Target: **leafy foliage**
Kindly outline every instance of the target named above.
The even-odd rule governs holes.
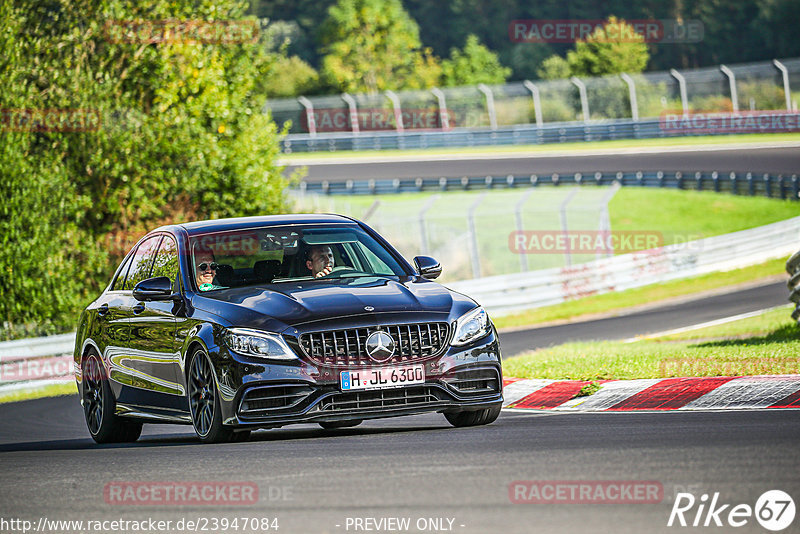
[[[511,73],[512,69],[502,66],[496,54],[480,43],[478,37],[474,35],[469,35],[462,51],[456,48],[452,49],[450,59],[442,62],[443,85],[448,86],[475,85],[480,83],[491,84],[503,84]]]
[[[643,71],[649,58],[649,52],[642,35],[635,33],[634,29],[624,21],[611,16],[602,28],[598,28],[584,40],[580,40],[576,42],[575,50],[569,51],[567,55],[567,60],[572,76],[600,76],[609,74],[630,73],[639,73]]]
[[[4,122],[0,137],[0,192],[4,197],[0,235],[6,251],[0,260],[0,315],[8,331],[28,323],[52,324],[57,329],[70,328],[77,310],[102,287],[131,242],[156,225],[190,219],[273,213],[284,209],[284,180],[276,163],[280,131],[262,112],[254,81],[267,75],[276,58],[256,42],[210,43],[179,39],[156,42],[131,42],[110,38],[107,21],[160,20],[226,21],[240,19],[246,5],[238,0],[189,2],[157,1],[144,6],[128,0],[91,0],[36,2],[20,1],[0,4],[0,72],[5,83],[0,98],[0,110],[86,110],[98,120],[87,129],[69,132],[59,128],[15,128]]]
[[[569,63],[563,58],[557,55],[553,55],[544,60],[537,71],[537,75],[542,79],[548,80],[565,79],[570,77],[571,73]]]
[[[328,10],[328,17],[322,27],[322,78],[334,89],[347,92],[364,92],[373,93],[389,89],[415,89],[432,87],[439,79],[441,68],[428,49],[422,49],[417,24],[403,9],[400,0],[340,0]]]

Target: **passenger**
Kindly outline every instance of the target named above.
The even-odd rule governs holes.
[[[214,289],[219,289],[223,287],[214,284],[214,280],[218,266],[216,262],[212,251],[207,248],[196,248],[195,253],[196,279],[199,291],[208,291]]]
[[[307,255],[306,265],[316,279],[331,273],[334,267],[334,259],[332,249],[329,245],[315,245],[310,248]]]

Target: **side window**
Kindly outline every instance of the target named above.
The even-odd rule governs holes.
[[[164,236],[157,253],[156,253],[150,277],[167,276],[174,284],[178,271],[178,260],[177,245],[173,238],[169,236]]]
[[[132,290],[137,283],[150,277],[150,273],[154,255],[162,236],[158,235],[147,239],[139,245],[133,256],[132,262],[123,289],[128,290]]]
[[[119,291],[123,289],[123,285],[133,256],[132,254],[127,256],[126,260],[123,265],[120,269],[116,278],[111,288],[112,291]]]

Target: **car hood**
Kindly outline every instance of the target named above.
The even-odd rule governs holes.
[[[232,325],[277,331],[282,326],[297,326],[304,323],[337,319],[349,316],[412,312],[435,313],[450,315],[452,311],[461,314],[476,305],[473,301],[438,284],[418,277],[404,277],[396,280],[383,277],[363,277],[357,278],[285,283],[254,287],[236,288],[200,295],[194,299],[196,307],[223,317]]]

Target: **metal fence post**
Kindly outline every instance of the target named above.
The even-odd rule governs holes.
[[[638,107],[638,103],[636,89],[634,80],[631,76],[626,73],[622,73],[620,76],[623,80],[628,86],[632,117],[632,120],[637,121],[639,120]]]
[[[395,119],[396,129],[397,132],[403,132],[404,128],[401,105],[398,96],[394,92],[390,90],[386,90],[384,93],[391,102],[393,106],[393,111]]]
[[[683,115],[686,116],[689,114],[689,108],[687,91],[685,78],[678,71],[674,69],[670,69],[670,74],[678,81],[683,111]]]
[[[450,128],[449,124],[449,120],[445,96],[443,92],[438,88],[432,88],[431,93],[436,97],[438,101],[440,120],[441,130],[447,130]]]
[[[359,127],[357,107],[355,100],[352,96],[346,93],[342,93],[341,97],[348,105],[351,124],[351,130],[353,134],[358,134],[360,130]]]
[[[522,219],[522,209],[524,205],[534,191],[534,189],[530,189],[523,194],[521,199],[515,204],[515,218],[517,230],[520,234],[524,231]],[[527,254],[524,252],[518,252],[520,254],[521,272],[528,271]]]
[[[600,219],[600,231],[602,236],[607,237],[610,235],[611,229],[610,216],[608,206],[612,199],[622,186],[617,180],[610,187],[609,191],[604,195],[601,201],[602,205]],[[614,253],[613,249],[606,253],[607,258],[613,256]],[[610,239],[605,242],[611,243]],[[596,256],[600,256],[598,252]]]
[[[536,122],[538,128],[541,128],[543,124],[542,111],[541,106],[540,93],[538,88],[535,84],[528,80],[524,80],[523,83],[524,87],[528,89],[531,92],[534,105],[535,118]]]
[[[492,130],[497,130],[497,124],[495,106],[494,101],[493,94],[490,88],[486,85],[482,83],[477,85],[477,89],[482,92],[485,96],[487,110],[489,118],[490,125]]]
[[[309,99],[304,96],[297,97],[297,101],[304,107],[306,115],[307,123],[308,130],[311,137],[315,137],[317,132],[316,131],[316,127],[313,104]]]
[[[476,210],[487,194],[487,192],[483,192],[468,209],[467,221],[468,223],[468,234],[471,257],[473,276],[473,278],[480,278],[481,274],[479,252],[477,238],[477,232],[475,227],[474,214]]]
[[[380,199],[376,199],[368,208],[362,216],[361,220],[365,222],[376,212],[381,203]]]
[[[583,117],[585,123],[589,123],[590,118],[587,93],[585,84],[578,78],[573,76],[569,80],[578,88],[579,92]]]
[[[739,112],[738,97],[735,75],[733,71],[724,64],[720,65],[720,69],[728,78],[730,90],[730,94],[732,103],[733,112]]]
[[[435,201],[441,196],[439,195],[432,195],[426,202],[421,209],[418,214],[419,227],[420,231],[421,247],[422,252],[424,255],[428,255],[428,241],[425,222],[425,216],[427,212],[432,206]]]
[[[576,188],[569,193],[559,207],[562,232],[565,238],[565,244],[566,248],[565,253],[565,261],[567,266],[571,266],[571,248],[569,242],[568,224],[566,211],[568,204],[579,190]]]
[[[786,107],[788,111],[792,111],[791,97],[789,75],[788,70],[781,62],[776,59],[773,60],[773,65],[780,71],[782,75],[785,97]]]

